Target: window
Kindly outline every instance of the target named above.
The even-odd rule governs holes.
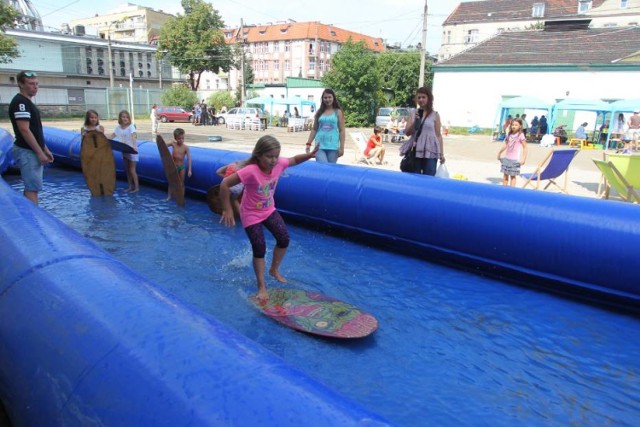
[[[469,30],[465,36],[464,42],[465,44],[470,43],[477,43],[478,41],[479,34],[479,30],[475,29],[473,30]]]
[[[285,71],[289,71],[290,69],[290,62],[289,60],[285,60]]]
[[[578,9],[578,14],[584,14],[588,12],[591,9],[592,5],[592,1],[590,0],[579,0]]]
[[[274,63],[274,70],[277,71],[280,69],[280,62],[279,60],[275,60]]]
[[[285,52],[289,52],[290,50],[291,42],[289,41],[285,41],[284,44],[284,50]]]
[[[324,60],[319,60],[319,67],[320,71],[324,71],[325,69],[325,64]]]
[[[534,3],[532,9],[532,17],[537,18],[544,17],[545,5],[544,3]]]
[[[446,44],[451,44],[451,31],[447,31]]]
[[[277,41],[273,43],[273,51],[274,53],[278,53],[280,49],[280,43],[281,42]]]
[[[311,71],[315,71],[315,64],[316,66],[315,60],[311,59],[309,63],[309,70]]]
[[[626,9],[628,5],[628,0],[620,0],[620,8],[622,9]]]

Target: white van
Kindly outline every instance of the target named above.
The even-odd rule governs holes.
[[[379,126],[384,129],[390,121],[392,116],[396,117],[396,119],[401,120],[402,116],[403,118],[408,119],[410,112],[410,108],[404,107],[381,107],[378,111],[375,122],[375,126]]]

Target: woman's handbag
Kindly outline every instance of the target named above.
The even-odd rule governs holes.
[[[400,170],[403,172],[407,172],[411,173],[415,171],[416,163],[416,150],[413,146],[405,155],[403,159],[401,160],[400,165]]]

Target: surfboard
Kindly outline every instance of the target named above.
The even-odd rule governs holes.
[[[138,153],[134,148],[127,144],[122,142],[110,139],[108,140],[111,145],[112,149],[121,152],[128,154],[138,154]]]
[[[207,192],[207,197],[206,197],[208,205],[210,210],[215,213],[221,215],[222,213],[222,203],[219,196],[220,185],[216,185],[209,188]]]
[[[164,171],[168,182],[170,192],[179,206],[185,206],[185,194],[182,180],[179,175],[171,154],[162,136],[157,135],[156,140],[163,166]]]
[[[115,190],[116,182],[116,178],[115,163],[111,147],[107,139],[103,133],[95,131],[88,131],[84,136],[82,140],[80,158],[82,171],[86,182],[92,196],[111,196]]]
[[[351,304],[314,292],[293,289],[275,288],[268,288],[269,298],[266,304],[262,304],[253,296],[249,298],[253,304],[264,314],[276,321],[295,330],[326,337],[339,338],[362,338],[371,334],[378,329],[378,320],[370,314],[364,312]]]

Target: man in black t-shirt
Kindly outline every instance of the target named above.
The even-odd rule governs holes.
[[[15,140],[12,152],[13,157],[20,169],[22,178],[24,182],[24,195],[34,203],[38,205],[38,192],[42,190],[43,165],[53,162],[54,158],[45,143],[39,109],[33,104],[32,99],[37,93],[39,84],[36,73],[22,71],[16,75],[20,92],[14,97],[9,106],[9,114],[15,136]]]

